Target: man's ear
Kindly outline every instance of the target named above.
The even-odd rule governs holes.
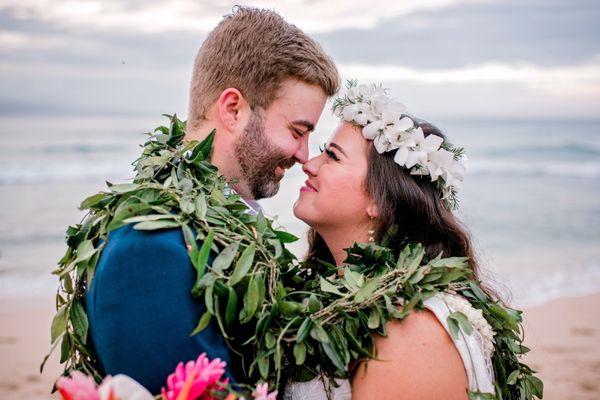
[[[230,132],[236,132],[240,131],[240,127],[245,127],[250,113],[250,108],[247,102],[239,90],[235,88],[226,88],[221,94],[218,100],[218,113],[223,127]]]
[[[380,214],[379,215],[379,210],[377,205],[372,199],[370,203],[367,207],[366,212],[367,210],[367,215],[372,219],[379,218]]]

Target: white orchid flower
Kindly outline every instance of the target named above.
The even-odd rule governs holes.
[[[423,165],[427,163],[429,154],[436,152],[440,147],[444,139],[436,135],[429,135],[425,137],[422,129],[419,127],[411,132],[411,138],[414,143],[413,151],[408,156],[404,166],[411,169],[414,165],[419,164]]]
[[[154,400],[154,396],[139,383],[126,375],[121,374],[111,377],[107,377],[99,387],[98,389],[100,400],[106,400],[113,398],[132,400]]]
[[[427,167],[431,176],[431,181],[436,181],[438,177],[444,175],[445,171],[449,169],[454,160],[454,153],[451,152],[444,149],[440,149],[435,152],[429,154],[427,165]]]
[[[384,134],[379,134],[374,140],[373,142],[375,147],[379,154],[383,154],[391,149],[391,144],[387,138]]]
[[[345,106],[342,111],[342,116],[344,120],[349,122],[353,121],[354,117],[358,113],[359,109],[359,108],[358,104],[350,104],[346,106]]]

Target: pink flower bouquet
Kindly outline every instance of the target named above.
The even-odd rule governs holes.
[[[167,386],[162,388],[161,395],[161,400],[226,400],[245,399],[237,392],[232,390],[227,380],[224,376],[226,363],[217,358],[210,361],[203,352],[196,361],[178,364],[175,370],[167,379]],[[107,376],[98,387],[92,378],[76,371],[69,377],[62,377],[57,381],[56,386],[63,400],[155,400],[154,396],[136,381],[126,375]],[[276,400],[277,391],[269,393],[267,384],[263,383],[258,385],[251,394],[251,398],[255,400]]]

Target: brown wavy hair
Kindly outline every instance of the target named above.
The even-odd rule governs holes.
[[[474,280],[480,280],[480,270],[468,230],[453,213],[442,199],[439,191],[428,176],[411,175],[409,171],[395,162],[393,151],[379,154],[371,141],[368,151],[368,168],[364,185],[366,191],[378,206],[379,216],[376,221],[374,237],[377,243],[386,235],[387,246],[399,253],[408,243],[421,243],[424,247],[427,259],[431,259],[442,253],[444,257],[468,257]],[[308,233],[309,248],[306,259],[311,260],[317,259],[333,263],[333,258],[324,240],[312,227]],[[446,139],[444,134],[435,126],[423,120],[417,120],[416,124],[422,128],[425,136],[433,134]],[[486,287],[486,292],[494,297],[500,297],[492,290]],[[389,232],[394,232],[393,227],[397,229],[393,235],[389,236]]]

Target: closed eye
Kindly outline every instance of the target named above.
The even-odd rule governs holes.
[[[325,146],[321,147],[320,145],[319,149],[321,153],[325,152],[328,157],[336,161],[339,161],[339,159],[335,153],[331,150]]]
[[[300,138],[304,136],[305,134],[305,132],[297,128],[293,127],[289,128],[291,129],[295,136]]]

